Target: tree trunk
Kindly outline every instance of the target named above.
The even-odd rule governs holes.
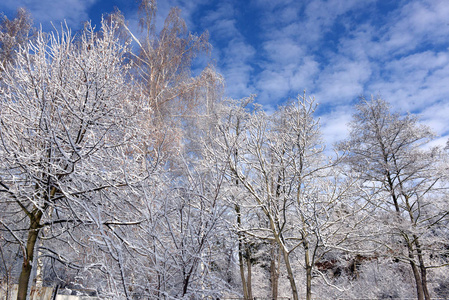
[[[38,250],[37,257],[38,255],[36,267],[35,286],[38,288],[42,288],[43,286],[43,269],[44,267],[42,258],[40,257],[42,253],[39,251]]]
[[[272,241],[271,246],[271,257],[270,266],[271,292],[271,296],[273,300],[277,300],[278,296],[278,284],[279,272],[278,268],[279,264],[280,263],[276,264],[277,258],[279,254],[277,253],[277,249],[275,241]]]
[[[420,300],[424,300],[424,294],[422,282],[421,277],[419,273],[419,271],[414,260],[414,257],[412,245],[407,241],[408,254],[410,265],[411,266],[415,281],[416,285],[417,293],[417,299]]]
[[[427,269],[425,265],[423,257],[422,250],[418,237],[415,235],[413,235],[414,239],[415,246],[416,246],[419,265],[421,273],[421,279],[424,296],[426,300],[430,300],[431,299],[430,294],[427,287]]]
[[[18,291],[17,300],[26,300],[29,282],[30,277],[31,273],[34,256],[34,250],[38,236],[40,227],[40,221],[42,214],[39,210],[38,212],[32,215],[30,225],[28,232],[27,244],[26,247],[23,260],[22,268],[19,279]]]
[[[243,246],[243,238],[241,234],[242,233],[238,233],[238,251],[239,265],[241,280],[242,281],[243,295],[245,300],[250,299],[248,294],[246,281],[245,276],[244,267]],[[241,221],[240,206],[236,204],[235,207],[235,211],[237,215],[237,221],[238,227],[239,229],[241,225]]]
[[[31,265],[32,262],[27,258],[24,258],[24,261],[22,265],[22,268],[19,279],[19,284],[18,289],[17,300],[26,300],[28,288],[29,278],[30,278],[32,266]]]
[[[312,267],[310,266],[306,266],[306,300],[311,300],[312,298],[312,289],[311,284],[312,280]]]
[[[38,250],[37,256],[38,256],[37,260],[36,271],[36,278],[35,276],[36,287],[41,288],[43,287],[44,270],[43,259],[40,257],[42,253]],[[43,237],[49,233],[49,231],[50,227],[45,227],[42,231],[42,237]],[[52,215],[52,211],[50,208],[48,215],[48,220],[51,220]],[[39,245],[43,246],[42,245],[43,242],[41,237],[39,241]]]
[[[242,282],[243,293],[244,297],[245,300],[249,299],[248,297],[248,293],[247,288],[245,276],[243,259],[243,255],[241,251],[240,241],[239,244],[239,264],[240,274]]]
[[[415,254],[413,252],[413,245],[415,245],[416,250],[419,263],[419,271],[421,272],[419,275],[418,269],[414,260],[413,259],[413,264],[412,268],[415,268],[417,273],[419,276],[415,275],[415,279],[417,286],[417,290],[419,284],[418,297],[422,293],[421,297],[427,299],[425,300],[430,300],[430,296],[429,292],[427,288],[427,271],[424,262],[423,258],[422,249],[417,235],[413,234],[413,239],[410,243],[408,235],[406,238],[409,251],[409,255],[410,259],[415,258]],[[410,204],[409,199],[409,195],[402,193],[405,200],[406,207],[408,212],[411,224],[415,227],[416,226],[416,222],[415,218],[413,214],[412,206]],[[399,181],[401,189],[403,188],[402,182]],[[413,272],[415,273],[415,269]]]
[[[307,241],[304,241],[303,246],[304,244],[304,256],[305,260],[306,276],[306,298],[307,300],[311,300],[312,294],[311,286],[312,276],[312,266],[310,261],[309,250],[309,245]]]
[[[298,293],[295,281],[293,272],[289,259],[289,254],[283,246],[282,249],[284,260],[286,266],[289,282],[290,280],[290,283],[292,291],[293,300],[299,300]]]
[[[247,282],[247,287],[248,299],[253,299],[252,292],[252,271],[251,258],[251,254],[248,243],[246,246],[246,250],[247,274],[247,279],[246,284]]]
[[[189,272],[190,273],[186,275],[184,270],[183,274],[184,272],[183,288],[182,296],[183,296],[187,293],[188,289],[189,282],[191,273]]]

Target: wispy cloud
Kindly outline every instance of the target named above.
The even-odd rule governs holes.
[[[384,27],[385,35],[380,41],[383,45],[384,52],[395,54],[405,54],[409,51],[419,50],[424,46],[431,44],[435,45],[443,42],[447,42],[447,36],[449,32],[449,25],[447,17],[449,14],[449,6],[446,0],[426,0],[424,1],[412,1],[395,11],[391,13],[390,20]]]
[[[325,139],[331,141],[341,136],[351,113],[350,107],[360,96],[381,95],[398,111],[405,112],[421,113],[424,121],[447,139],[449,129],[445,117],[448,113],[449,77],[449,8],[448,0],[415,0],[393,1],[369,0],[308,0],[304,1],[286,0],[251,0],[247,1],[227,0],[217,1],[201,0],[193,1],[170,0],[158,2],[158,24],[162,24],[171,6],[179,6],[190,30],[200,33],[208,29],[213,44],[212,59],[216,61],[218,70],[226,79],[228,96],[239,98],[258,93],[257,100],[270,109],[290,97],[294,97],[305,89],[321,104],[320,112]],[[29,8],[38,22],[67,19],[70,26],[76,26],[88,18],[87,11],[97,0],[73,0],[58,2],[46,0],[38,2],[26,0],[4,0],[0,6],[14,8],[19,4]],[[129,19],[136,20],[135,14]]]
[[[350,103],[359,96],[364,94],[365,90],[364,88],[366,83],[369,79],[371,74],[371,64],[367,61],[351,60],[345,57],[338,57],[322,70],[317,80],[316,89],[316,97],[322,103],[333,106]]]
[[[98,0],[69,0],[63,1],[43,0],[39,1],[19,0],[4,0],[0,6],[4,7],[5,10],[10,10],[14,11],[17,7],[26,7],[31,13],[36,25],[42,24],[43,28],[50,28],[52,21],[56,27],[62,22],[66,21],[69,27],[77,29],[82,27],[82,23],[89,20],[88,9]]]
[[[449,5],[444,1],[411,1],[390,11],[384,16],[376,19],[380,12],[374,4],[363,13],[367,14],[365,20],[356,20],[358,13],[353,10],[360,8],[360,3],[335,1],[312,1],[305,8],[302,21],[295,21],[276,30],[276,34],[283,33],[282,39],[268,36],[273,44],[289,38],[287,45],[294,42],[293,50],[300,45],[304,56],[314,58],[318,64],[319,72],[309,72],[309,79],[303,82],[313,82],[309,88],[316,96],[318,101],[332,107],[351,103],[360,95],[379,94],[391,102],[394,108],[402,112],[409,111],[423,114],[423,120],[441,134],[445,135],[449,133],[445,120],[448,110],[447,106],[449,91],[449,56],[448,47],[449,23],[447,19],[449,12]],[[284,63],[267,55],[267,63],[270,67],[270,72],[274,73],[274,65],[280,73]],[[326,128],[339,128],[334,125],[324,127],[325,134],[331,139],[335,134]],[[319,57],[315,56],[317,46],[322,47]],[[295,34],[294,27],[303,29],[300,34]],[[330,115],[326,125],[333,120],[340,120]],[[329,32],[331,40],[325,40]],[[278,89],[288,88],[280,84]],[[298,63],[297,68],[305,67]],[[288,91],[283,94],[292,93]]]
[[[386,98],[392,100],[394,106],[400,107],[403,110],[414,112],[418,112],[424,109],[428,106],[435,104],[443,100],[448,100],[449,90],[447,83],[449,79],[449,52],[444,52],[426,51],[421,53],[411,54],[391,61],[383,69],[381,75],[382,77],[377,80],[372,82],[369,88],[380,93]]]
[[[447,134],[442,118],[429,112],[430,107],[436,111],[446,111],[443,105],[449,92],[449,43],[447,39],[449,32],[449,6],[445,0],[413,0],[389,3],[374,0],[366,1],[313,0],[303,1],[281,0],[277,1],[255,0],[248,2],[245,7],[260,17],[253,20],[258,35],[251,37],[239,25],[236,15],[237,5],[235,1],[225,1],[214,10],[202,17],[203,25],[210,29],[212,38],[219,42],[217,61],[228,84],[228,92],[235,97],[244,97],[251,93],[259,94],[257,100],[267,107],[271,107],[305,89],[313,94],[322,107],[320,111],[323,118],[323,131],[327,140],[334,140],[336,136],[342,136],[350,115],[350,107],[360,96],[381,95],[399,111],[427,114],[424,120],[442,134]]]
[[[322,133],[324,142],[329,146],[327,147],[332,147],[336,143],[348,137],[348,133],[347,126],[351,120],[351,106],[344,105],[346,106],[341,106],[320,116],[321,131]]]
[[[256,51],[252,45],[250,45],[245,37],[237,27],[237,11],[234,3],[229,1],[222,1],[214,7],[206,11],[201,20],[202,26],[208,29],[211,35],[213,44],[215,44],[214,51],[214,57],[218,63],[218,70],[226,78],[227,92],[232,97],[243,97],[256,92],[252,85],[253,63]]]
[[[421,120],[441,135],[449,135],[449,124],[447,118],[449,115],[449,101],[442,101],[429,106],[424,109],[421,114]]]

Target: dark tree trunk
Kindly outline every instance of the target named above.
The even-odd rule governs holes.
[[[252,269],[251,256],[250,247],[247,243],[246,247],[246,251],[247,273],[247,279],[246,284],[247,282],[247,287],[248,299],[253,299],[252,292]]]
[[[279,271],[278,269],[279,263],[275,263],[278,259],[279,253],[278,253],[275,241],[272,241],[271,246],[271,262],[270,260],[271,289],[272,299],[277,300],[278,296],[278,285]]]
[[[304,253],[306,273],[306,298],[307,300],[311,300],[312,294],[311,281],[312,283],[312,265],[310,257],[309,249],[309,245],[308,241],[305,240],[303,243],[305,253]]]
[[[243,295],[245,300],[250,299],[249,297],[245,275],[244,268],[244,261],[243,252],[244,244],[243,237],[241,233],[238,233],[238,250],[239,266],[241,281],[242,281]],[[235,211],[237,215],[237,222],[239,229],[241,225],[241,219],[240,206],[236,204],[235,207]]]
[[[425,265],[421,246],[418,238],[415,234],[414,237],[414,241],[417,251],[418,260],[421,273],[421,279],[424,296],[426,300],[430,300],[431,299],[430,294],[427,287],[427,269]]]
[[[417,293],[417,299],[420,300],[424,300],[424,292],[421,277],[417,266],[414,260],[413,248],[411,244],[407,241],[408,254],[410,265],[411,266],[415,281]]]
[[[26,247],[23,260],[22,268],[19,279],[18,291],[17,300],[26,300],[29,282],[30,277],[32,269],[32,265],[34,257],[34,251],[40,228],[40,220],[43,214],[39,211],[32,213],[30,217],[31,223],[28,231],[28,235]]]

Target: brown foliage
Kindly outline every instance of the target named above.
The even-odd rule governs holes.
[[[140,93],[138,97],[146,101],[149,113],[148,126],[153,134],[149,138],[157,148],[176,154],[181,146],[181,142],[185,137],[183,127],[187,126],[192,127],[192,121],[202,116],[207,116],[210,112],[214,103],[221,95],[222,79],[211,65],[206,66],[197,76],[192,76],[192,69],[195,58],[208,54],[210,47],[208,40],[209,36],[207,31],[200,35],[194,34],[188,31],[185,21],[181,18],[181,12],[179,8],[172,8],[169,13],[160,32],[156,33],[154,21],[156,16],[156,1],[142,1],[139,7],[140,13],[140,26],[145,38],[139,40],[130,33],[139,45],[139,49],[134,58],[135,78],[140,87]],[[123,18],[122,24],[126,25]]]
[[[36,30],[32,27],[33,23],[30,13],[23,8],[18,8],[15,19],[10,20],[4,15],[2,15],[2,19],[0,22],[0,62],[2,67],[6,68],[8,64],[13,62],[19,47],[25,45],[34,34]]]

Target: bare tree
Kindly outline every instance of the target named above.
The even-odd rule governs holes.
[[[1,139],[0,152],[2,158],[0,163],[1,205],[5,217],[1,221],[2,231],[17,244],[23,257],[22,270],[20,275],[18,299],[25,299],[35,254],[35,247],[43,228],[50,226],[56,230],[58,224],[65,224],[60,230],[64,231],[69,227],[85,224],[107,227],[120,222],[119,217],[113,214],[115,208],[117,213],[126,206],[128,196],[122,193],[124,188],[139,177],[128,172],[127,168],[132,146],[130,142],[135,138],[135,125],[136,103],[130,101],[130,89],[127,85],[126,76],[128,68],[123,62],[123,55],[127,50],[114,39],[115,24],[108,25],[103,22],[101,38],[89,26],[81,36],[79,43],[74,43],[70,31],[66,30],[44,37],[43,33],[39,31],[36,42],[20,48],[14,66],[5,71],[3,81],[6,88],[1,96],[0,135]],[[117,208],[113,202],[118,194],[122,194],[122,205]],[[134,156],[132,161],[139,161],[139,157]],[[108,209],[103,211],[98,205]]]
[[[271,117],[256,108],[252,113],[238,110],[224,116],[223,123],[219,125],[222,140],[217,141],[225,155],[221,159],[229,164],[230,178],[239,183],[235,185],[247,201],[236,201],[236,205],[256,208],[263,217],[259,224],[246,223],[237,219],[239,232],[256,239],[270,241],[278,247],[285,267],[294,299],[298,299],[299,293],[295,277],[296,270],[291,258],[294,254],[303,251],[303,266],[306,272],[306,295],[309,300],[312,296],[312,280],[315,261],[320,257],[322,250],[331,245],[338,239],[337,227],[346,216],[341,213],[339,218],[334,212],[339,204],[343,204],[353,190],[354,180],[340,179],[343,173],[334,168],[340,159],[332,160],[324,156],[324,147],[321,143],[318,122],[312,117],[316,106],[312,99],[308,99],[304,96],[280,108]],[[276,266],[271,267],[272,283],[276,287]],[[271,262],[276,263],[275,254]],[[273,288],[272,295],[278,294]]]
[[[192,67],[195,59],[207,55],[210,49],[207,32],[200,35],[189,32],[185,22],[181,17],[179,8],[172,8],[166,18],[162,29],[158,31],[154,24],[157,10],[156,1],[141,1],[139,8],[140,18],[139,22],[142,32],[142,36],[130,31],[122,15],[117,11],[111,19],[118,19],[131,37],[138,46],[137,53],[133,55],[134,67],[133,72],[147,102],[148,106],[152,113],[150,121],[153,128],[153,135],[156,141],[166,146],[166,150],[179,148],[185,136],[182,136],[182,128],[186,123],[190,125],[192,120],[198,116],[210,114],[214,104],[220,97],[217,92],[223,87],[223,80],[220,75],[216,73],[213,65],[209,64],[201,70],[197,76],[192,75]]]
[[[232,160],[235,165],[239,164],[240,149],[243,149],[242,144],[246,130],[246,126],[250,116],[247,110],[253,101],[253,96],[240,101],[226,101],[217,111],[217,120],[224,120],[216,124],[218,128],[214,133],[211,140],[205,146],[213,160],[224,162]],[[244,225],[249,222],[248,211],[245,206],[249,204],[244,199],[249,195],[241,190],[239,180],[233,176],[229,176],[227,182],[230,188],[226,197],[235,214],[235,230],[237,238],[238,248],[238,259],[240,278],[242,285],[244,299],[253,299],[252,287],[253,285],[252,278],[252,265],[253,239],[243,231]],[[217,135],[224,134],[226,138],[222,141],[218,141],[219,147],[213,147],[214,143],[214,139]],[[277,291],[277,278],[273,277],[272,285],[274,295]],[[229,167],[225,165],[226,170]]]
[[[424,146],[435,137],[429,128],[418,123],[418,119],[414,116],[409,114],[404,116],[392,113],[388,105],[383,99],[373,98],[369,101],[364,99],[356,107],[356,112],[350,125],[350,138],[345,142],[340,144],[340,149],[350,150],[348,161],[353,170],[360,173],[368,186],[372,189],[373,183],[377,190],[377,195],[371,202],[381,211],[388,212],[388,228],[397,239],[395,244],[388,245],[397,258],[408,263],[412,270],[416,286],[416,292],[418,299],[430,299],[427,275],[429,264],[425,254],[432,249],[431,244],[425,242],[432,234],[433,228],[448,217],[447,211],[435,195],[444,189],[444,185],[441,181],[443,174],[436,164],[441,156],[440,148],[425,150]]]

